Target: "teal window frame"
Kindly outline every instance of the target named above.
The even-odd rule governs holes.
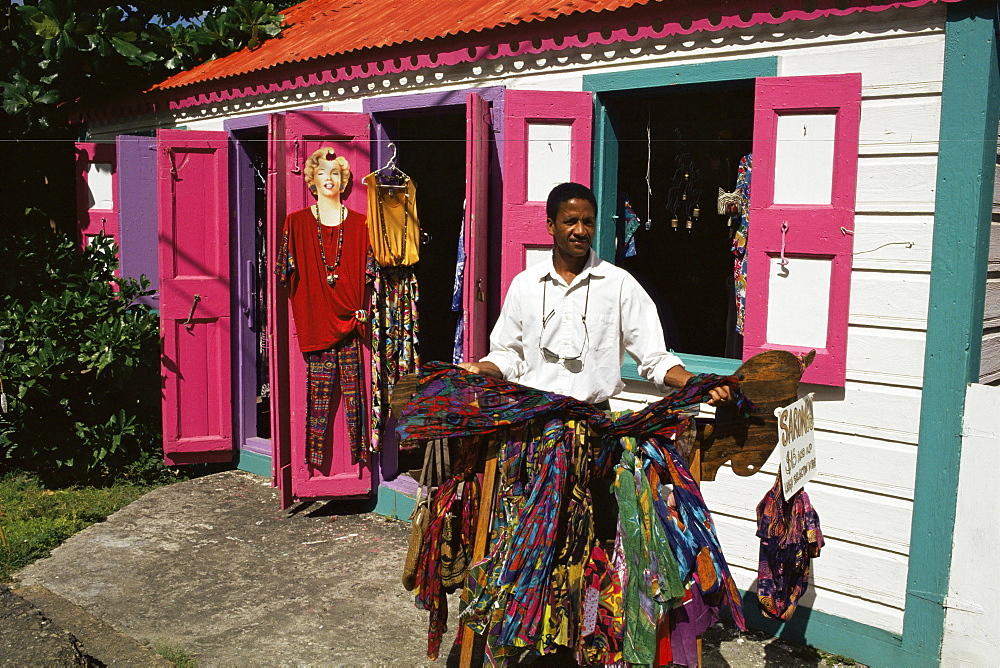
[[[618,140],[613,113],[608,107],[610,103],[639,91],[660,92],[674,85],[735,81],[778,76],[778,57],[772,56],[669,66],[646,69],[583,75],[583,90],[594,93],[594,148],[592,182],[598,205],[598,222],[594,248],[602,259],[613,262],[615,255],[615,227],[613,223],[617,205]],[[737,359],[681,353],[676,353],[690,371],[698,373],[706,372],[727,375],[734,373],[743,362]],[[638,375],[636,362],[628,355],[622,367],[622,378],[629,380],[645,380]]]

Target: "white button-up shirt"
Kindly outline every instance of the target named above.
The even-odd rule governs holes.
[[[591,250],[583,271],[568,284],[556,272],[551,260],[528,268],[514,278],[508,290],[500,316],[490,336],[490,352],[482,361],[494,362],[506,379],[539,389],[569,396],[591,403],[599,403],[620,392],[624,386],[620,372],[626,350],[636,361],[640,375],[664,390],[663,379],[668,369],[683,362],[667,350],[655,304],[633,276],[623,269],[603,261]]]

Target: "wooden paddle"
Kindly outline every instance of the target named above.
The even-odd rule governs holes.
[[[743,377],[740,387],[756,408],[747,420],[739,416],[734,405],[719,406],[714,422],[699,422],[697,440],[700,453],[701,481],[714,481],[718,469],[727,461],[731,461],[732,470],[739,476],[749,476],[760,470],[777,444],[778,432],[774,408],[787,406],[798,399],[798,385],[804,370],[814,360],[815,350],[801,358],[786,351],[772,350],[757,354],[742,364],[734,375]]]

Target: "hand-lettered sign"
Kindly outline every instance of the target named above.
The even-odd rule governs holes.
[[[790,499],[793,494],[803,488],[806,482],[812,479],[817,471],[813,409],[813,393],[784,408],[778,408],[774,411],[778,421],[778,442],[780,449],[780,472],[785,500]]]

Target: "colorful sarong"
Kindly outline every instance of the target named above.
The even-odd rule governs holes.
[[[758,578],[758,599],[762,613],[767,616],[785,621],[789,620],[795,612],[798,601],[808,588],[812,558],[818,557],[824,543],[818,516],[804,490],[800,490],[785,502],[779,474],[774,485],[768,492],[757,507],[758,521],[757,536],[761,539]]]
[[[390,410],[390,399],[393,388],[402,376],[416,371],[419,364],[418,341],[418,320],[417,305],[419,298],[419,289],[414,266],[398,267],[375,267],[373,271],[372,297],[373,305],[371,372],[373,381],[372,408],[370,420],[371,441],[370,450],[379,451]]]

